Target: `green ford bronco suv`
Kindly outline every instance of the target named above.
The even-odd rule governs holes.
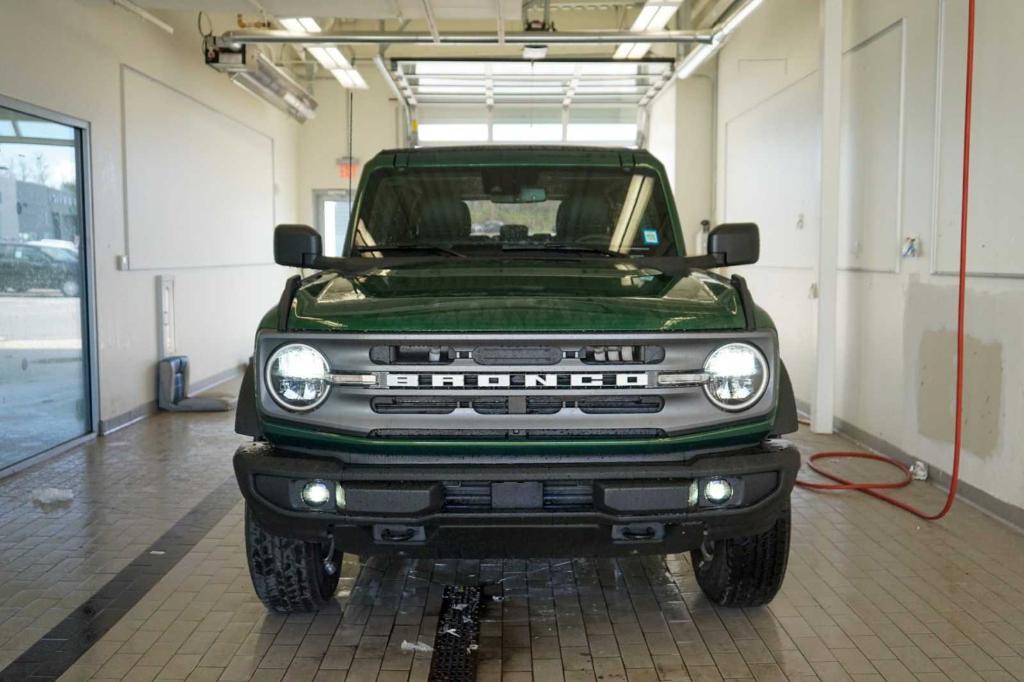
[[[237,450],[233,462],[246,505],[247,553],[254,588],[267,607],[284,612],[312,610],[333,598],[341,553],[450,557],[577,557],[690,552],[697,581],[713,603],[746,607],[770,601],[783,581],[789,549],[791,492],[800,460],[797,449],[776,437],[797,430],[794,399],[771,318],[755,305],[741,276],[723,277],[708,270],[755,262],[760,248],[754,224],[724,224],[709,232],[706,255],[686,256],[679,222],[663,166],[648,152],[626,149],[553,147],[466,147],[384,151],[362,173],[342,258],[323,255],[320,235],[307,226],[281,225],[274,234],[275,261],[315,272],[288,280],[278,305],[263,318],[255,338],[255,354],[241,389],[235,430],[254,439]]]

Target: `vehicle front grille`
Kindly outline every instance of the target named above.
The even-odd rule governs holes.
[[[369,431],[369,437],[385,439],[428,440],[468,439],[473,440],[554,440],[597,439],[636,439],[665,437],[667,433],[663,429],[642,428],[608,429],[587,428],[565,429],[465,429],[452,428],[446,429],[409,429],[383,428]]]
[[[543,486],[543,511],[585,511],[593,508],[593,483],[576,481],[544,481]],[[445,511],[460,512],[488,511],[492,510],[492,482],[443,482],[445,499],[444,506]]]
[[[372,362],[381,365],[409,365],[416,364],[447,365],[459,359],[472,360],[475,364],[487,366],[547,366],[556,365],[567,359],[576,359],[587,364],[656,364],[664,361],[665,351],[661,346],[651,345],[618,344],[567,348],[548,346],[480,346],[475,348],[457,349],[449,345],[436,346],[424,345],[380,345],[370,348],[369,355]]]
[[[284,343],[306,343],[323,352],[335,379],[327,399],[314,410],[293,413],[280,407],[260,383],[260,410],[273,421],[329,432],[383,440],[506,441],[637,440],[669,437],[767,417],[775,404],[775,387],[771,384],[758,404],[742,413],[728,413],[711,404],[700,385],[661,385],[662,373],[701,373],[707,357],[721,344],[741,339],[758,345],[775,369],[778,355],[774,332],[737,332],[566,334],[431,334],[261,333],[257,350],[258,376],[263,378],[268,357]]]
[[[370,399],[372,408],[378,414],[408,415],[417,414],[428,415],[451,414],[458,409],[471,409],[479,415],[546,415],[555,414],[566,408],[575,408],[585,414],[650,414],[659,412],[664,407],[664,399],[659,396],[628,396],[603,396],[574,400],[568,400],[557,397],[539,396],[522,396],[480,397],[464,400],[453,397],[435,396],[378,397]]]

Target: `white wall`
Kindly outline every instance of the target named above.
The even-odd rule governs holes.
[[[247,359],[258,319],[276,300],[287,271],[274,265],[125,271],[115,269],[115,256],[126,252],[121,100],[121,64],[126,64],[273,138],[274,143],[277,221],[295,220],[298,125],[276,110],[230,84],[227,78],[204,66],[193,13],[164,13],[177,29],[173,37],[111,5],[49,0],[2,0],[0,12],[0,93],[91,122],[92,134],[93,226],[96,266],[101,418],[108,421],[155,399],[155,367],[158,351],[155,277],[163,273],[176,277],[177,350],[192,357],[193,378],[201,380],[234,368]],[[224,173],[231,173],[231,159],[224,159]],[[253,226],[263,239],[268,226]],[[221,262],[232,263],[231,253],[223,253]],[[169,118],[164,123],[171,128],[177,123]]]
[[[664,163],[672,185],[688,253],[695,253],[702,220],[711,220],[713,215],[714,91],[713,77],[703,71],[686,80],[670,83],[651,106],[647,148]]]
[[[847,0],[845,10],[842,220],[840,244],[837,417],[948,472],[951,463],[955,312],[955,262],[958,228],[966,0]],[[775,0],[762,6],[723,49],[719,59],[717,208],[719,220],[751,219],[761,223],[765,263],[745,270],[756,299],[772,314],[780,330],[782,350],[799,399],[809,400],[814,362],[814,254],[818,230],[817,129],[806,128],[819,114],[817,1]],[[1024,209],[1019,189],[1024,151],[1017,115],[1024,103],[1024,63],[1006,32],[1024,26],[1024,5],[1014,0],[988,0],[978,5],[973,166],[968,296],[964,480],[1007,503],[1024,507],[1024,469],[1015,450],[1024,433],[1024,423],[1012,416],[1024,411],[1024,366],[1014,357],[1024,341],[1020,318],[1024,308],[1024,254],[1016,218]],[[898,248],[905,236],[921,239],[923,257],[899,259]]]
[[[348,189],[348,181],[340,177],[337,160],[348,155],[348,92],[332,79],[316,81],[314,94],[319,103],[316,118],[303,125],[299,133],[298,204],[299,222],[313,225],[312,191],[322,189]],[[398,124],[398,103],[392,99],[391,91],[374,65],[357,61],[357,67],[369,86],[368,90],[353,90],[353,116],[352,155],[360,164],[360,168],[381,150],[405,146],[404,139],[399,139]],[[352,191],[358,186],[359,174],[352,178]]]

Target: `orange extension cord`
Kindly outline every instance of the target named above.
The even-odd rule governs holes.
[[[910,470],[902,463],[885,455],[861,452],[839,451],[819,452],[809,457],[808,468],[835,483],[819,483],[797,480],[796,485],[813,490],[856,490],[886,502],[926,520],[938,520],[947,515],[954,503],[958,489],[962,436],[965,304],[970,148],[972,103],[974,42],[975,24],[975,0],[969,0],[965,117],[963,148],[962,198],[960,229],[960,248],[958,282],[956,371],[954,445],[951,481],[945,504],[938,513],[930,514],[879,491],[907,487],[912,481]],[[820,468],[816,463],[822,459],[853,458],[873,460],[893,465],[904,474],[904,479],[896,482],[854,482]]]

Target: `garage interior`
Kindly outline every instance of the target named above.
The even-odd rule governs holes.
[[[1024,53],[1017,49],[1024,8],[1014,0],[888,0],[0,0],[0,680],[630,680],[1022,680],[1024,675],[1024,467],[1013,443],[1024,440],[1024,367],[1012,354],[1024,345],[1022,240],[1012,222],[1022,213]],[[312,225],[327,257],[344,257],[361,172],[382,149],[580,145],[652,152],[664,165],[688,254],[705,254],[711,226],[754,221],[760,229],[760,260],[735,269],[774,324],[802,423],[790,439],[804,458],[801,481],[833,483],[807,467],[816,452],[882,453],[907,469],[863,457],[815,462],[844,480],[894,483],[872,494],[794,488],[788,572],[779,594],[766,606],[727,609],[703,596],[687,553],[606,558],[423,558],[344,555],[335,596],[314,613],[275,614],[254,594],[246,559],[245,509],[231,455],[249,439],[235,432],[235,407],[258,325],[297,270],[274,264],[274,226]],[[438,677],[439,618],[452,608],[452,587],[481,590],[469,667]],[[877,498],[880,493],[933,515],[955,498],[942,519],[924,519]],[[175,378],[162,360],[187,357],[187,371]]]

